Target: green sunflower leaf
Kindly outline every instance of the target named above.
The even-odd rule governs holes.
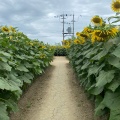
[[[82,59],[77,60],[75,61],[75,65],[79,65],[82,61]]]
[[[0,70],[12,71],[11,70],[12,67],[8,65],[8,63],[0,61]]]
[[[120,44],[111,54],[115,55],[115,56],[120,58]]]
[[[114,66],[115,66],[115,67],[120,69],[120,58],[114,56],[110,56],[108,59],[108,63]]]
[[[84,56],[88,58],[89,58],[93,55],[96,54],[99,49],[95,48],[97,49],[93,48]]]
[[[113,80],[115,71],[113,70],[107,71],[106,73],[103,69],[102,71],[100,71],[99,75],[96,79],[97,83],[96,82],[96,87],[102,87],[108,83],[109,83]]]
[[[0,89],[5,90],[3,89],[13,91],[19,91],[20,95],[22,93],[16,82],[12,80],[10,80],[0,77]]]
[[[105,65],[104,63],[99,66],[95,65],[90,66],[88,70],[88,76],[90,76],[90,75],[98,73]]]
[[[8,116],[8,114],[6,110],[7,108],[5,104],[6,103],[0,102],[0,120],[10,120]]]
[[[110,116],[109,120],[119,120],[120,118],[120,88],[118,91],[114,93],[114,92],[107,91],[105,94],[105,96],[102,102],[101,101],[101,105],[105,105],[106,108],[107,106],[110,110]]]
[[[107,87],[107,89],[109,89],[113,91],[114,93],[115,91],[120,85],[120,80],[118,79],[116,79],[112,81]]]
[[[90,64],[90,62],[88,61],[84,64],[83,65],[81,68],[82,70],[87,68]]]
[[[96,87],[95,84],[91,86],[88,90],[89,93],[94,95],[98,95],[103,91],[104,87]]]
[[[19,110],[17,105],[12,99],[8,99],[10,100],[5,101],[5,103],[13,112],[17,112]]]
[[[17,65],[16,70],[17,70],[25,72],[26,72],[30,71],[22,64],[18,66]]]
[[[100,94],[96,96],[95,99],[95,114],[96,116],[100,116],[104,114],[102,113],[105,111],[103,111],[105,107],[106,106],[102,104],[101,106],[101,102],[103,101],[103,98]]]
[[[36,61],[37,62],[33,62],[33,65],[38,66],[40,66],[40,63]]]
[[[93,57],[92,60],[99,60],[103,57],[109,52],[105,50],[104,50],[102,51]]]
[[[20,55],[16,55],[16,57],[22,60],[26,59],[25,58],[24,56]]]
[[[26,76],[28,75],[21,75],[23,76],[19,76],[19,79],[25,82],[26,83],[30,84],[31,82],[31,80]]]
[[[4,56],[0,56],[0,60],[4,62],[7,62],[9,60]]]
[[[10,54],[6,52],[0,51],[0,55],[1,53],[2,55],[7,57],[11,57],[11,55]]]

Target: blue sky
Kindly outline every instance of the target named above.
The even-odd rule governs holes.
[[[37,39],[46,43],[51,44],[53,45],[57,43],[61,43],[62,39],[62,28],[63,30],[62,20],[59,16],[63,14],[63,13],[66,14],[70,15],[74,13],[75,17],[75,34],[78,30],[78,32],[82,31],[84,27],[89,25],[90,24],[90,20],[94,15],[98,15],[102,17],[103,19],[116,14],[111,10],[111,4],[112,0],[73,0],[24,0],[0,0],[0,24],[9,26],[11,25],[14,27],[18,27],[19,31],[23,32],[25,34],[30,38],[33,39]],[[66,23],[72,23],[72,16],[68,16],[65,20]],[[71,26],[72,28],[72,24],[65,24],[65,32],[67,32],[66,29]],[[65,39],[72,37],[70,36],[66,36]],[[57,16],[59,17],[54,17]]]

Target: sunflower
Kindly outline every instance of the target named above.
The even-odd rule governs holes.
[[[92,28],[86,27],[83,29],[83,33],[84,32],[88,34],[92,33],[93,32]]]
[[[119,29],[114,28],[110,28],[106,30],[94,30],[93,34],[92,32],[92,36],[91,40],[93,44],[95,41],[100,41],[98,42],[102,41],[106,41],[112,37],[115,37],[119,31],[117,30]]]
[[[86,40],[84,37],[80,37],[79,39],[82,45],[83,44],[87,41]]]
[[[111,28],[109,31],[109,33],[112,35],[110,36],[115,36],[119,31],[116,27],[115,28]]]
[[[112,10],[115,12],[120,12],[120,0],[113,0],[111,6]]]
[[[62,43],[64,45],[69,45],[70,43],[71,42],[67,40],[63,40]]]
[[[4,26],[0,29],[4,32],[9,32],[10,31],[8,27]]]
[[[74,44],[84,44],[85,43],[85,39],[83,38],[79,38],[74,40]]]
[[[42,59],[46,57],[46,55],[45,54],[41,54],[40,57]]]
[[[79,32],[76,32],[76,36],[79,36],[80,35]]]
[[[87,39],[89,36],[87,33],[81,32],[79,33],[79,37],[81,37]]]
[[[42,49],[45,49],[47,47],[43,45],[42,44]]]
[[[66,41],[64,40],[63,39],[62,44],[65,45]]]
[[[13,36],[9,36],[10,40],[14,37]]]
[[[101,19],[99,16],[94,16],[91,20],[92,23],[97,26],[101,26],[103,23],[102,17]]]
[[[65,45],[62,47],[66,49],[70,48],[70,45]]]
[[[74,40],[74,44],[81,44],[80,40],[76,39]]]
[[[9,27],[12,32],[16,32],[15,28],[14,28],[11,26]]]
[[[31,41],[29,44],[29,45],[33,46],[34,45]]]

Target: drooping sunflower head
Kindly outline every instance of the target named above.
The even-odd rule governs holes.
[[[11,26],[9,27],[12,32],[16,32],[15,28],[14,28]]]
[[[113,0],[111,6],[112,10],[115,12],[120,12],[120,0]]]
[[[101,26],[103,23],[102,17],[101,19],[100,17],[96,15],[97,16],[94,16],[91,20],[92,23],[97,26]]]
[[[103,41],[108,38],[108,34],[107,31],[97,30],[95,30],[92,35],[92,40],[95,39],[97,41]]]
[[[66,39],[68,40],[64,40],[63,39],[62,44],[64,47],[65,48],[69,48],[72,42],[73,41]]]
[[[89,35],[87,34],[89,33],[83,31],[81,32],[77,32],[76,35],[78,37],[82,37],[86,39],[87,39]]]
[[[84,32],[89,34],[93,32],[94,31],[90,28],[89,27],[85,27],[83,31]]]
[[[68,49],[70,48],[70,45],[63,45],[63,48]]]
[[[77,37],[74,41],[74,44],[84,44],[86,42],[85,38],[81,37],[78,38]]]
[[[115,27],[114,27],[109,30],[109,34],[112,36],[115,36],[119,31],[119,29]]]
[[[67,40],[63,40],[62,43],[64,45],[68,45],[69,43],[69,41]]]
[[[46,55],[45,54],[41,54],[40,57],[42,59],[46,57]]]
[[[86,41],[87,40],[83,37],[80,38],[81,44],[84,44]]]
[[[79,39],[75,39],[74,42],[74,44],[80,44],[81,43]]]
[[[33,46],[34,45],[33,42],[29,42],[29,45]]]
[[[118,29],[114,28],[108,28],[110,29],[103,30],[97,29],[99,30],[94,30],[94,32],[92,34],[91,40],[93,44],[96,40],[97,41],[99,42],[103,41],[101,42],[109,40],[111,38],[116,37],[117,33],[119,32]]]
[[[82,32],[81,32],[79,33],[79,37],[86,39],[90,36],[86,33]]]
[[[76,33],[77,38],[80,34],[79,32],[76,32]]]
[[[4,32],[9,32],[10,31],[8,27],[4,26],[0,29]]]
[[[43,45],[42,44],[42,49],[45,49],[47,47]]]

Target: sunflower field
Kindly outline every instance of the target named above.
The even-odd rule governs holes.
[[[76,38],[71,40],[71,43],[69,40],[69,46],[67,50],[68,57],[70,61],[70,63],[73,67],[77,75],[80,82],[80,85],[83,87],[87,94],[90,99],[95,101],[95,115],[98,116],[102,116],[106,115],[108,116],[108,120],[120,120],[120,29],[119,24],[114,25],[116,24],[113,23],[118,23],[120,20],[120,0],[113,0],[111,5],[114,12],[116,12],[116,15],[108,18],[108,24],[106,24],[106,21],[101,18],[101,17],[97,15],[92,18],[91,21],[92,25],[90,25],[84,28],[83,31],[79,32],[76,33]],[[113,18],[115,19],[111,22],[110,22]]]
[[[32,40],[30,39],[25,35],[21,32],[20,32],[15,28],[11,26],[10,27],[6,26],[0,26],[0,120],[9,120],[9,114],[11,111],[16,112],[18,109],[17,104],[16,104],[22,93],[34,80],[34,78],[44,72],[44,70],[50,63],[53,59],[54,53],[54,47],[44,43],[37,40]]]
[[[62,45],[55,45],[54,47],[55,49],[54,56],[66,56],[67,55],[66,48]]]

